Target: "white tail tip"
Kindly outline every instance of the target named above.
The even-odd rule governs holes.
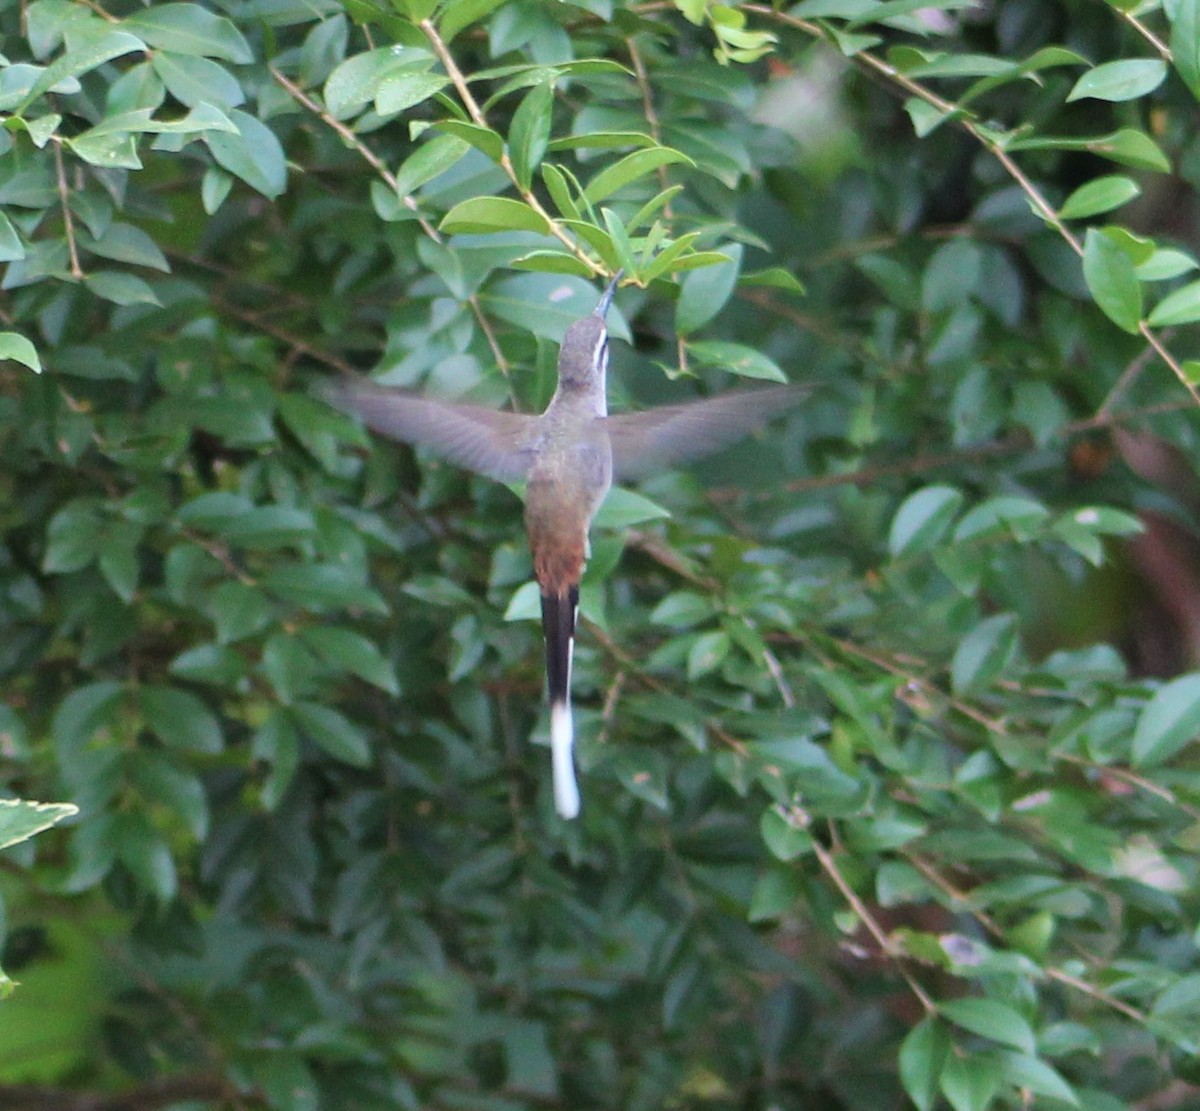
[[[569,703],[556,703],[551,706],[551,741],[553,780],[556,810],[561,817],[568,820],[576,818],[580,810],[580,798],[573,761],[573,721]]]

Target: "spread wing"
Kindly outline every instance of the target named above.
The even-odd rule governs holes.
[[[386,437],[425,448],[459,466],[502,482],[524,479],[531,461],[537,418],[521,414],[493,410],[480,406],[442,401],[362,380],[341,380],[322,385],[319,395],[333,407],[360,418],[369,428]]]
[[[729,445],[799,402],[812,391],[808,386],[789,385],[769,388],[737,391],[710,399],[660,407],[604,418],[612,445],[614,478],[621,479],[644,477],[660,468],[715,452]]]

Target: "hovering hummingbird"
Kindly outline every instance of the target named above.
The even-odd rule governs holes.
[[[734,392],[715,398],[614,416],[607,413],[606,376],[609,358],[606,316],[622,273],[616,273],[593,313],[572,324],[565,333],[557,362],[558,386],[544,414],[534,416],[438,400],[360,380],[335,381],[322,391],[326,400],[384,436],[425,448],[462,467],[501,482],[527,480],[524,515],[541,602],[550,708],[553,780],[556,809],[565,820],[578,816],[580,802],[573,761],[573,725],[570,702],[571,671],[580,582],[588,553],[588,526],[614,480],[641,477],[667,465],[711,453],[753,430],[809,392],[804,387],[784,386]]]

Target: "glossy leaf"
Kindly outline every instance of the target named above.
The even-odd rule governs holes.
[[[553,87],[547,83],[534,87],[525,97],[514,115],[508,138],[508,149],[518,182],[522,188],[528,189],[532,181],[534,171],[540,164],[549,142],[554,95]]]
[[[1135,766],[1155,766],[1171,758],[1200,735],[1200,675],[1184,675],[1167,683],[1157,691],[1139,715],[1133,738],[1132,753]]]
[[[1200,318],[1200,282],[1192,282],[1168,295],[1154,307],[1149,317],[1149,323],[1155,327],[1166,327],[1192,323]]]
[[[1118,175],[1110,175],[1094,179],[1074,190],[1061,207],[1059,214],[1063,219],[1078,219],[1106,213],[1122,206],[1140,195],[1141,190],[1137,183],[1130,178]]]
[[[1084,279],[1097,305],[1114,323],[1127,332],[1136,332],[1140,324],[1143,308],[1141,288],[1135,273],[1133,260],[1104,232],[1090,228],[1086,236],[1083,263]]]
[[[484,197],[463,201],[450,210],[440,223],[440,229],[450,234],[464,234],[522,230],[547,234],[550,228],[544,217],[524,202],[508,198]]]
[[[725,305],[735,289],[741,264],[742,251],[740,246],[734,245],[724,251],[730,261],[689,273],[682,283],[679,301],[676,308],[676,326],[681,335],[688,335],[695,331],[715,317]]]
[[[694,161],[681,152],[667,147],[655,147],[633,152],[598,173],[585,187],[584,196],[589,203],[597,204],[622,188],[664,166],[680,163],[694,165]]]
[[[963,502],[962,493],[952,487],[942,486],[930,486],[914,492],[901,505],[893,519],[888,539],[888,546],[893,555],[930,550],[940,542],[949,529]]]

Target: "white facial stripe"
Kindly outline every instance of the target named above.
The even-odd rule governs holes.
[[[607,416],[607,393],[606,376],[609,360],[608,340],[606,331],[602,331],[599,335],[593,356],[593,364],[596,369],[596,389],[595,393],[596,415],[602,417]]]

